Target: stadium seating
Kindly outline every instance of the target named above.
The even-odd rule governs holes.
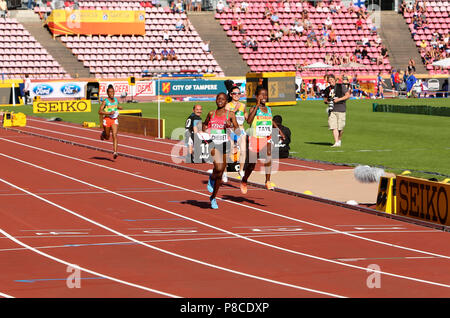
[[[327,53],[342,54],[353,53],[364,36],[373,44],[368,49],[368,56],[375,59],[382,48],[373,45],[378,35],[370,31],[373,25],[369,19],[363,21],[362,30],[356,30],[355,24],[357,20],[356,13],[350,12],[340,1],[334,1],[335,5],[341,5],[342,11],[333,13],[326,7],[317,8],[307,2],[295,1],[290,1],[290,8],[278,7],[280,2],[274,0],[264,1],[247,0],[248,6],[247,12],[233,11],[228,6],[223,13],[217,13],[216,17],[219,21],[253,71],[259,72],[264,71],[296,71],[296,63],[307,65],[318,62],[323,62]],[[285,35],[279,43],[270,41],[269,34],[274,28],[271,24],[269,19],[264,18],[265,7],[267,3],[275,4],[279,16],[280,26],[290,27],[296,18],[301,21],[303,9],[307,11],[315,33],[320,34],[321,29],[327,17],[331,17],[338,42],[333,45],[328,43],[323,47],[319,47],[316,41],[311,48],[306,43],[307,38],[305,34],[303,36]],[[360,74],[374,74],[380,72],[389,72],[391,67],[387,58],[380,65],[369,59],[357,62],[365,66],[358,68],[335,68],[335,73],[345,73],[357,70]],[[233,17],[240,18],[246,31],[245,35],[257,37],[258,49],[255,53],[250,47],[244,48],[241,43],[244,35],[237,31],[230,28]],[[322,70],[309,71],[302,70],[301,75],[322,75],[326,72]],[[235,1],[238,7],[242,0]]]
[[[319,47],[316,41],[311,48],[306,43],[307,38],[305,34],[301,36],[294,35],[284,36],[280,42],[272,42],[269,37],[270,33],[274,28],[268,19],[263,17],[266,4],[271,3],[278,6],[279,1],[259,1],[247,0],[249,5],[247,12],[233,12],[228,6],[223,13],[217,13],[216,17],[219,21],[253,71],[259,72],[264,71],[295,71],[297,63],[307,65],[319,62],[323,62],[327,53],[333,53],[337,55],[350,53],[354,52],[362,38],[366,37],[372,44],[368,49],[368,56],[375,59],[382,49],[373,45],[378,37],[376,33],[370,32],[373,25],[369,19],[363,22],[361,30],[356,30],[355,24],[357,20],[356,14],[349,11],[340,1],[334,1],[335,5],[341,5],[342,11],[331,13],[329,8],[321,7],[317,8],[307,2],[291,1],[289,9],[282,7],[277,8],[280,26],[290,27],[296,18],[301,21],[303,9],[307,11],[315,33],[320,34],[321,29],[327,17],[331,17],[338,41],[335,45],[328,43],[323,47]],[[356,71],[361,74],[374,74],[380,72],[389,72],[391,67],[387,58],[380,65],[369,59],[357,61],[364,67],[354,68],[335,68],[334,72],[338,74]],[[243,34],[230,28],[233,17],[240,18],[243,23],[247,36],[255,36],[259,44],[256,52],[249,48],[242,47]],[[305,76],[310,75],[323,75],[326,70],[301,70],[300,73]],[[239,5],[243,0],[234,2]]]
[[[70,75],[54,59],[16,19],[12,18],[0,18],[0,76],[3,74],[4,79],[19,78],[23,78],[25,74],[29,74],[30,79],[53,79],[70,78]]]
[[[411,11],[404,10],[403,15],[407,24],[410,29],[413,38],[421,54],[422,58],[424,58],[426,49],[422,49],[421,46],[423,42],[426,44],[427,49],[433,47],[433,34],[436,33],[443,36],[448,35],[450,31],[450,6],[447,0],[428,0],[425,2],[425,12],[426,22],[420,27],[416,29],[413,22],[415,8]],[[443,70],[431,65],[437,59],[432,57],[431,59],[425,60],[426,68],[430,74],[449,74],[449,70]],[[450,56],[444,53],[441,57],[442,59]]]
[[[223,71],[211,53],[205,53],[201,47],[202,40],[196,31],[176,31],[175,24],[178,18],[183,21],[188,18],[185,13],[172,13],[168,7],[148,7],[141,1],[84,1],[79,1],[80,9],[136,10],[144,10],[146,23],[145,28],[146,32],[145,36],[105,36],[101,35],[87,36],[81,36],[67,35],[61,36],[61,40],[94,75],[99,78],[125,78],[131,76],[141,77],[146,70],[151,71],[155,69],[164,69],[175,74],[180,74],[190,72],[206,72],[220,76],[224,76]],[[153,47],[158,54],[164,48],[173,48],[178,58],[172,61],[156,60],[151,61],[149,56]],[[168,30],[171,40],[166,44],[163,38],[163,30]],[[48,8],[39,8],[34,10],[38,13]]]

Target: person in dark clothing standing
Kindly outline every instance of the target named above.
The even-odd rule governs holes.
[[[285,137],[284,139],[280,138],[281,136],[279,133],[278,136],[274,136],[274,141],[277,140],[279,141],[274,143],[274,147],[278,149],[278,152],[279,158],[288,158],[289,156],[290,145],[291,139],[291,132],[289,128],[285,126],[282,125],[282,118],[280,115],[276,115],[273,117],[273,121],[277,124],[279,130],[281,130]]]
[[[186,157],[186,162],[192,163],[194,160],[193,155],[194,157],[194,136],[196,133],[201,131],[202,121],[201,114],[202,116],[202,106],[198,104],[193,106],[193,111],[187,119],[185,123],[185,145],[188,149]]]
[[[350,98],[351,93],[347,85],[343,84],[337,84],[335,76],[331,73],[328,78],[329,86],[325,89],[324,96],[324,101],[328,106],[328,121],[329,129],[332,130],[333,136],[335,142],[331,147],[340,147],[344,128],[346,123],[346,100]]]

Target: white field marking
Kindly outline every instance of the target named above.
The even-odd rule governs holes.
[[[298,255],[303,256],[317,260],[331,263],[360,270],[367,271],[367,268],[348,264],[332,260],[317,256],[296,251],[251,239],[246,237],[212,225],[190,218],[168,210],[124,195],[115,192],[89,183],[63,174],[49,169],[44,168],[22,160],[0,153],[0,155],[37,168],[66,178],[78,182],[104,191],[109,193],[129,200],[185,219],[216,230],[222,232],[229,234],[260,245]],[[377,273],[408,280],[443,287],[450,288],[450,285],[429,281],[411,277],[377,270]],[[0,178],[3,182],[27,193],[48,203],[61,208],[70,213],[77,215],[77,214],[50,201],[40,197],[28,191],[14,185]],[[127,236],[100,224],[99,225],[121,235]],[[163,251],[167,253],[172,253],[149,245],[148,247]],[[190,259],[201,264],[207,264],[198,260]],[[293,288],[297,288],[311,291],[310,290],[299,286]],[[82,219],[90,220],[80,215],[79,215]],[[277,282],[275,283],[290,285],[282,282]],[[131,238],[129,237],[132,241],[141,242]],[[332,295],[328,293],[315,291],[316,292]],[[206,266],[213,266],[218,267],[218,266],[209,264]],[[223,270],[232,271],[228,269],[223,268]],[[179,255],[180,258],[185,256]],[[242,273],[245,275],[251,275],[249,274]],[[264,278],[258,278],[260,279],[267,280]]]
[[[248,237],[275,237],[308,236],[331,235],[339,234],[332,232],[304,232],[298,233],[301,231],[281,231],[276,234],[269,234],[275,232],[269,231],[270,233],[265,234],[266,231],[262,231],[255,231],[261,233],[256,236],[255,232],[238,232],[237,235],[248,235]],[[166,236],[174,236],[178,237],[187,236],[192,238],[184,238],[170,239],[167,241],[180,241],[217,239],[214,237],[219,237],[222,233],[166,233]],[[117,237],[117,235],[112,235],[98,234],[96,235],[93,234],[89,235],[75,235],[57,236],[53,235],[47,236],[33,236],[15,235],[16,238],[24,239],[51,238],[55,239],[59,238],[102,238]],[[373,233],[379,234],[380,233],[430,233],[431,231],[424,230],[422,231],[404,231],[400,232],[396,231],[350,231],[347,233],[364,233],[368,234]],[[160,233],[147,233],[145,234],[126,234],[132,237],[164,236]],[[233,238],[240,238],[238,237],[225,236],[224,239]],[[157,240],[158,242],[165,240]],[[1,240],[4,237],[0,237]]]
[[[207,241],[220,240],[239,239],[234,236],[223,236],[211,237],[180,238],[151,240],[143,240],[144,243],[161,243],[174,242]],[[332,232],[305,232],[301,233],[290,233],[268,234],[238,233],[242,235],[247,235],[252,238],[267,238],[290,237],[294,237],[313,235],[332,235],[337,234]],[[90,243],[76,243],[60,245],[34,247],[37,249],[46,249],[59,248],[78,247],[100,245],[125,245],[136,244],[136,243],[125,241],[120,242],[112,242]],[[24,248],[7,248],[3,249],[0,249],[0,252],[18,251],[27,250]],[[117,235],[94,235],[90,236],[82,236],[87,238],[100,237],[117,237]],[[130,234],[131,237],[151,236],[153,235],[144,235],[138,234],[134,235]],[[426,257],[408,257],[408,259],[421,258],[437,258],[432,256]],[[37,238],[29,236],[15,236],[16,238]],[[393,231],[385,231],[384,233],[396,233]],[[425,231],[416,231],[425,233],[430,231],[423,230]],[[1,240],[5,237],[0,237]]]
[[[27,121],[33,121],[45,124],[48,124],[52,126],[56,125],[68,128],[72,128],[89,132],[97,133],[98,132],[91,129],[90,129],[82,127],[79,127],[71,125],[67,125],[60,123],[50,122],[33,119],[29,118],[31,119],[27,119]],[[145,141],[150,142],[166,144],[171,145],[176,145],[176,142],[179,142],[179,140],[174,140],[177,141],[173,143],[161,141],[134,136],[126,135],[121,135],[123,134],[119,135],[122,137],[126,137],[132,139],[136,139]],[[97,131],[100,132],[100,131],[101,130]],[[29,127],[31,126],[26,126]]]
[[[31,126],[27,126],[27,128],[35,129],[44,131],[56,134],[60,134],[78,138],[95,141],[104,143],[105,142],[96,139],[70,134],[52,130]],[[147,141],[164,143],[176,147],[185,147],[179,144],[180,140],[177,141],[177,143],[162,142],[158,141],[149,140],[142,138],[120,134],[120,138],[125,137]],[[130,146],[121,143],[120,146],[124,146],[128,148],[164,155],[179,158],[179,156],[175,156],[167,153],[163,153],[144,149],[142,148]],[[325,171],[325,169],[308,166],[289,163],[278,161],[279,164],[307,168],[313,170]],[[66,127],[85,130],[88,131],[98,133],[98,132],[85,128],[79,127],[75,127],[64,125],[62,126]],[[62,124],[57,124],[60,125]]]
[[[399,227],[393,226],[395,227],[354,227],[355,230],[390,230],[388,229],[400,230],[407,229],[403,227]]]
[[[0,228],[0,233],[12,241],[21,246],[33,252],[43,256],[59,263],[72,267],[91,274],[96,276],[100,276],[113,281],[129,286],[141,289],[147,291],[174,298],[181,298],[181,297],[143,286],[128,282],[106,275],[75,265],[58,258],[52,256],[36,249],[18,240]]]
[[[436,257],[428,256],[425,256],[421,257],[388,257],[382,258],[384,257],[370,258],[345,258],[337,259],[341,261],[346,261],[350,262],[355,261],[359,261],[378,260],[401,260],[420,259],[433,259]]]
[[[450,256],[443,255],[406,247],[360,236],[355,234],[338,230],[317,224],[287,216],[241,203],[218,198],[220,200],[232,204],[247,208],[267,214],[293,221],[305,224],[340,234],[367,241],[383,245],[429,255],[447,259],[450,259]],[[162,181],[147,177],[138,175],[122,170],[94,163],[81,159],[58,153],[44,149],[2,138],[0,140],[16,144],[33,149],[81,162],[117,172],[164,185],[187,191],[202,196],[209,198],[209,194],[205,194],[194,190],[171,184]]]
[[[45,129],[36,127],[28,126],[27,128],[35,129],[44,131],[49,132],[55,134],[64,135],[82,139],[93,141],[100,143],[106,143],[103,141],[91,138],[80,136],[74,136],[74,135],[61,132],[58,132]],[[153,153],[161,155],[175,158],[179,158],[179,156],[177,156],[166,153],[155,151],[149,150],[147,149],[130,146],[124,144],[120,144],[121,147],[129,148],[135,150],[137,150],[145,152]]]
[[[282,286],[333,297],[342,298],[346,297],[339,295],[295,285],[274,280],[234,270],[195,259],[171,252],[143,242],[135,239],[95,221],[81,215],[73,211],[62,206],[19,187],[1,178],[0,181],[8,185],[26,193],[38,199],[86,221],[113,233],[131,241],[165,254],[208,267],[220,270],[234,274]],[[142,202],[142,204],[173,214],[176,214],[161,208],[155,207],[149,204]],[[14,238],[0,229],[0,233],[14,240]],[[66,177],[72,180],[87,184],[86,182],[67,176]],[[23,163],[38,167],[32,164],[16,159],[17,160]],[[114,194],[114,192],[104,189],[106,192]],[[95,275],[106,277],[106,276],[96,273]],[[41,254],[46,254],[33,249],[33,250]],[[51,172],[53,171],[43,168],[39,168]],[[58,175],[65,176],[63,175],[56,172],[52,172]],[[96,188],[101,189],[101,187],[91,185]],[[132,199],[132,201],[140,202],[139,201]],[[128,198],[127,197],[117,194],[122,197]],[[80,266],[79,269],[84,270]],[[0,154],[0,155],[5,156],[4,154]]]

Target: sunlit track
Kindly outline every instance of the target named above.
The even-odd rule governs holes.
[[[359,270],[366,272],[367,268],[324,258],[292,250],[255,240],[226,230],[179,214],[164,208],[159,207],[115,192],[83,181],[36,165],[1,153],[0,155],[17,161],[22,163],[57,175],[95,188],[138,203],[185,219],[224,233],[235,236],[248,241],[251,242],[278,250],[293,254],[310,258],[317,260],[334,264]],[[381,274],[397,278],[409,280],[426,284],[448,288],[450,288],[450,285],[416,278],[383,271],[375,271]],[[2,179],[0,179],[3,182],[17,189],[64,210],[65,211],[82,218],[85,220],[90,220],[54,203],[28,191],[20,188]],[[143,243],[121,233],[119,235],[123,236],[133,241]],[[101,225],[104,228],[117,234],[120,233]],[[203,264],[201,261],[187,258],[191,261]],[[186,258],[182,255],[172,254],[176,257]],[[151,248],[156,248],[153,246],[149,245],[145,245]],[[169,253],[167,251],[159,250],[165,253]],[[217,267],[216,265],[212,265],[213,267]],[[223,269],[227,271],[231,269]],[[206,265],[211,267],[211,264]],[[426,254],[430,254],[427,251]]]
[[[144,138],[127,134],[120,134],[120,138],[123,138],[133,140],[137,140],[152,143],[158,143],[168,145],[182,149],[185,145],[179,141],[174,140],[171,142],[164,141],[148,138]],[[50,126],[56,125],[64,128],[71,129],[75,129],[92,134],[97,134],[98,136],[99,131],[73,125],[64,124],[52,122],[46,122],[41,120],[31,119],[31,121],[42,124],[47,124]],[[321,171],[325,171],[326,169],[315,167],[311,165],[307,165],[305,161],[303,165],[295,162],[287,162],[278,160],[274,160],[277,164],[282,165],[301,168],[305,169]],[[91,138],[67,133],[58,131],[58,132],[39,127],[29,125],[26,127],[30,128],[56,134],[56,133],[68,136],[73,137],[99,142],[98,138]],[[121,142],[120,147],[124,146],[128,148],[157,154],[169,156],[173,158],[179,158],[179,157],[170,153],[165,153],[134,146]]]
[[[79,266],[75,264],[72,264],[63,260],[50,255],[34,248],[18,240],[0,228],[0,233],[15,243],[23,247],[28,250],[62,264],[85,272],[93,275],[100,276],[118,283],[144,290],[150,292],[173,298],[181,298],[178,296],[160,291],[136,284],[128,282],[106,275],[84,268]]]
[[[355,238],[379,244],[411,251],[448,259],[450,259],[450,256],[438,254],[406,247],[390,243],[363,237],[353,234],[317,224],[290,217],[284,215],[248,205],[224,199],[218,198],[219,200],[247,208],[279,217],[285,219],[316,227],[325,230],[349,236]],[[27,147],[55,155],[85,163],[118,172],[154,182],[164,185],[180,189],[206,197],[210,196],[204,193],[195,191],[187,188],[178,186],[143,176],[138,175],[118,169],[98,164],[81,159],[69,156],[44,149],[13,141],[7,140],[1,137],[0,140],[1,140]]]
[[[270,283],[301,290],[314,293],[320,294],[331,297],[344,298],[344,296],[317,290],[266,278],[230,269],[205,262],[174,253],[140,241],[106,226],[59,205],[51,201],[36,195],[9,182],[0,178],[0,181],[20,191],[22,191],[39,200],[56,207],[62,210],[97,226],[133,242],[149,248],[178,258],[209,267],[227,272]],[[69,265],[92,274],[115,280],[114,278],[102,275],[68,263],[53,257],[52,256],[35,249],[19,241],[0,229],[0,233],[22,246],[27,247],[31,250],[39,254],[47,257],[64,264]],[[171,297],[177,297],[170,294],[152,290],[148,288],[136,285],[136,287],[144,289]]]

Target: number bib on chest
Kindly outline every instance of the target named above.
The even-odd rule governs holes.
[[[266,137],[271,135],[272,133],[272,121],[270,120],[266,120],[262,121],[258,121],[256,122],[255,131],[257,137]]]

